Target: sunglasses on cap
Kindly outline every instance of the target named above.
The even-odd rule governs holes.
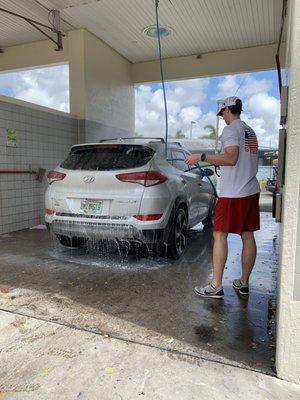
[[[222,118],[223,111],[224,111],[226,107],[222,108],[221,108],[219,112],[218,111],[217,116],[221,116]]]

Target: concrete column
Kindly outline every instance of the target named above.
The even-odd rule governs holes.
[[[84,57],[85,45],[84,41],[85,35],[85,31],[82,29],[68,32],[68,50],[69,72],[69,79],[70,101],[70,113],[76,115],[79,119],[85,118],[86,107],[85,78],[85,62]]]
[[[131,80],[131,63],[102,41],[92,34],[85,30],[77,30],[68,33],[69,49],[70,85],[70,112],[79,117],[79,141],[97,142],[102,138],[126,136],[131,136],[134,131],[134,89]]]
[[[299,156],[300,148],[300,25],[300,0],[290,0],[288,14],[287,57],[289,93],[289,100],[287,128],[286,171],[285,185],[283,191],[284,198],[283,211],[283,222],[281,228],[281,252],[278,287],[279,291],[277,314],[277,349],[276,362],[277,372],[279,377],[293,382],[300,383],[300,160]]]

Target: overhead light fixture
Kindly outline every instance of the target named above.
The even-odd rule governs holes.
[[[157,38],[158,36],[158,32],[157,27],[156,25],[152,25],[143,29],[143,33],[148,36],[152,38]],[[173,30],[170,28],[166,26],[160,26],[159,29],[159,34],[161,38],[169,36],[173,33]]]

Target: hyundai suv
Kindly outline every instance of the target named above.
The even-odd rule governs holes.
[[[215,189],[209,177],[213,172],[207,168],[202,168],[198,165],[192,168],[188,167],[184,160],[190,153],[178,143],[166,143],[160,138],[126,138],[122,139],[112,139],[95,143],[74,145],[66,159],[54,170],[47,174],[49,185],[46,192],[46,224],[57,237],[61,244],[68,247],[83,246],[88,239],[101,239],[150,245],[159,244],[163,247],[170,258],[180,258],[187,242],[187,230],[202,222],[206,226],[210,225],[216,198]]]

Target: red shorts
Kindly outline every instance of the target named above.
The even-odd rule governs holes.
[[[241,235],[242,232],[252,232],[260,229],[259,200],[260,193],[258,193],[253,195],[241,198],[219,198],[216,205],[214,215],[214,226],[213,230],[217,232],[235,233]]]

